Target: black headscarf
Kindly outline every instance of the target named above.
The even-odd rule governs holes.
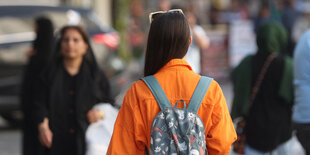
[[[34,53],[29,59],[29,61],[25,68],[22,82],[20,95],[21,107],[24,115],[23,128],[23,155],[35,155],[39,154],[43,149],[38,139],[33,137],[37,137],[38,133],[37,129],[37,125],[34,123],[32,115],[34,110],[34,101],[37,95],[35,92],[37,84],[38,86],[39,77],[44,68],[47,66],[50,61],[53,50],[54,44],[54,38],[53,34],[54,30],[52,22],[48,18],[44,17],[39,17],[35,19],[36,33],[36,37],[33,43],[33,47]]]
[[[29,61],[25,69],[22,83],[21,94],[21,102],[23,110],[25,113],[30,112],[27,108],[31,109],[30,103],[33,102],[33,88],[34,84],[37,80],[42,71],[48,64],[50,62],[53,49],[54,45],[54,38],[53,34],[54,30],[52,22],[47,18],[45,17],[39,17],[35,19],[36,33],[36,38],[33,43],[33,50],[35,51],[33,55],[29,58]]]
[[[34,55],[32,56],[30,61],[34,62],[37,65],[43,69],[45,65],[46,65],[50,62],[52,54],[54,45],[54,28],[52,23],[51,20],[45,17],[38,17],[35,22],[36,28],[36,34],[37,34],[36,38],[33,43],[33,49],[36,51]]]

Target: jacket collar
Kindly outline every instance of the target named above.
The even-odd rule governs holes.
[[[168,69],[173,68],[183,69],[192,70],[191,66],[189,65],[185,59],[173,59],[171,60],[163,67],[158,71],[160,71]]]

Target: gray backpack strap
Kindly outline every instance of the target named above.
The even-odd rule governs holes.
[[[198,110],[205,95],[213,79],[208,77],[202,76],[201,77],[192,96],[189,104],[187,110],[193,112],[197,113]]]
[[[162,110],[163,110],[169,107],[173,107],[172,106],[170,102],[164,92],[162,88],[156,78],[152,75],[151,75],[143,78],[142,79],[146,84],[151,91],[156,100],[159,105],[161,109]]]

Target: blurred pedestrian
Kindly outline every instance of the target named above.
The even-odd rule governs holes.
[[[293,57],[292,56],[296,42],[293,40],[292,33],[293,27],[296,21],[299,17],[300,16],[300,12],[295,9],[295,0],[285,0],[285,3],[284,8],[282,12],[282,22],[284,26],[288,32],[289,39],[288,43],[287,52],[286,52],[289,56]]]
[[[310,27],[310,3],[309,1],[305,1],[301,3],[303,4],[302,5],[301,14],[295,22],[292,29],[292,37],[294,42],[297,43],[299,39]]]
[[[196,16],[193,11],[187,10],[185,13],[187,19],[190,27],[192,39],[192,42],[189,48],[185,58],[186,60],[192,68],[195,73],[200,74],[201,72],[201,53],[207,49],[209,47],[210,43],[209,39],[206,34],[206,33],[203,28],[199,25],[197,24],[197,20]]]
[[[310,140],[309,142],[310,136],[310,95],[309,97],[310,91],[310,30],[308,30],[300,39],[295,49],[294,54],[294,77],[295,99],[295,104],[293,110],[293,120],[295,124],[296,131],[296,135],[303,148],[304,148],[307,155],[310,155]]]
[[[248,20],[249,16],[249,14],[243,1],[243,3],[242,3],[238,0],[231,0],[230,6],[229,7],[227,11],[223,11],[221,14],[220,18],[227,24],[231,24],[236,21],[244,20]]]
[[[232,77],[234,88],[234,96],[231,115],[234,120],[238,117],[244,117],[246,121],[245,130],[246,139],[245,150],[245,154],[250,155],[254,154],[256,155],[268,153],[286,155],[290,155],[291,153],[290,139],[292,135],[292,130],[291,119],[293,99],[292,68],[292,61],[290,57],[281,55],[281,53],[286,46],[288,39],[287,33],[283,26],[275,22],[270,22],[263,25],[258,29],[257,42],[258,50],[256,54],[247,57],[233,70]]]
[[[90,44],[88,36],[84,29],[78,26],[66,26],[60,30],[60,37],[56,47],[55,59],[51,66],[44,70],[40,82],[40,86],[37,91],[37,97],[35,103],[35,121],[38,126],[40,142],[46,147],[46,154],[55,155],[70,155],[85,155],[85,132],[89,124],[102,119],[103,113],[98,110],[91,110],[96,103],[103,102],[111,102],[110,95],[110,89],[108,80],[102,71],[98,67],[92,50]]]
[[[25,69],[22,83],[21,92],[21,105],[23,113],[23,134],[22,149],[23,155],[35,155],[39,154],[43,150],[37,138],[33,138],[38,136],[38,131],[36,126],[32,117],[33,109],[33,105],[34,99],[36,95],[34,91],[37,85],[40,73],[42,72],[43,68],[47,66],[50,61],[50,57],[52,53],[54,45],[54,38],[53,34],[54,30],[52,22],[48,18],[44,17],[39,17],[35,19],[35,24],[34,26],[36,34],[36,37],[33,43],[32,48],[27,51],[28,63]]]
[[[151,24],[148,36],[145,61],[144,76],[153,75],[157,79],[173,107],[177,100],[183,99],[188,106],[190,99],[201,76],[193,72],[191,67],[184,58],[191,43],[190,28],[186,19],[181,10],[171,10],[167,12],[159,12],[150,14],[150,20]],[[161,110],[151,92],[145,83],[140,80],[133,84],[127,92],[117,118],[107,154],[146,154],[149,150],[151,143],[151,134],[152,122],[154,118]],[[208,154],[229,154],[231,145],[236,138],[236,134],[230,117],[224,96],[220,87],[217,82],[213,80],[198,110],[198,114],[202,119],[205,129],[206,143]]]
[[[269,3],[267,2],[263,2],[263,3],[259,11],[258,15],[254,20],[254,31],[257,33],[259,27],[265,24],[266,23],[273,21],[276,21],[272,18],[271,13],[271,11],[269,7]]]
[[[143,1],[141,0],[135,0],[131,2],[131,10],[130,23],[128,27],[128,32],[129,42],[131,47],[132,53],[134,60],[138,60],[139,61],[143,58],[146,41],[146,33],[145,35],[147,23],[146,19],[144,15],[145,10],[144,12]]]
[[[165,11],[169,10],[170,8],[171,10],[171,1],[169,0],[158,0],[157,6],[158,8],[158,10]]]

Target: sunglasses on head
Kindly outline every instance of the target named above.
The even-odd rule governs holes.
[[[180,13],[184,15],[183,11],[180,9],[170,9],[172,10],[165,11],[161,11],[153,12],[149,14],[149,22],[151,23],[157,16],[165,13],[172,12]]]

